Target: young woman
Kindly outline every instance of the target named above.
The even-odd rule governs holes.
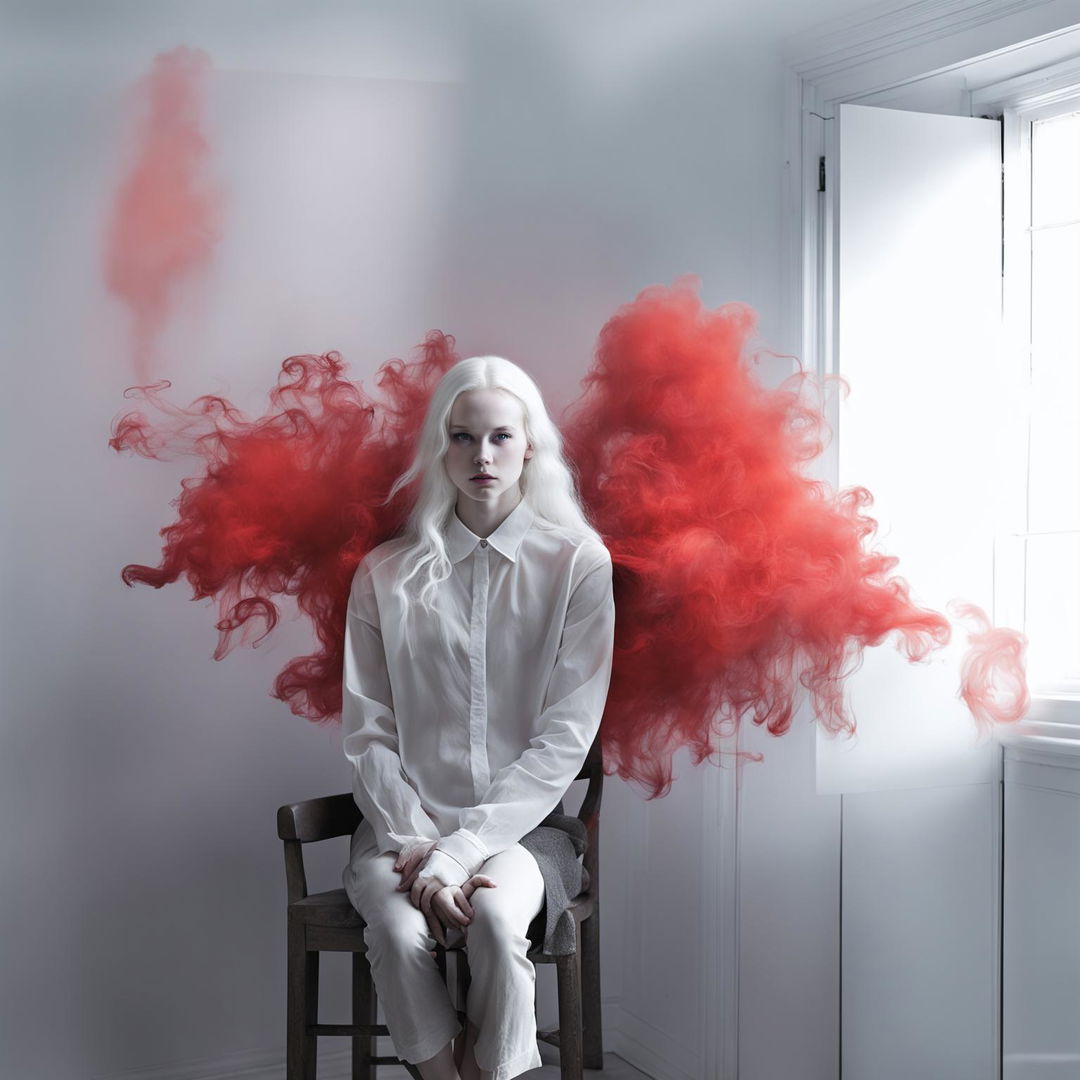
[[[533,380],[518,366],[500,357],[474,357],[448,370],[433,394],[414,461],[390,493],[419,477],[418,496],[402,535],[375,548],[359,565],[350,591],[345,650],[343,737],[357,804],[363,813],[343,878],[350,900],[364,919],[372,975],[398,1056],[417,1065],[426,1080],[505,1080],[541,1065],[536,1040],[533,966],[527,959],[527,928],[544,905],[544,881],[535,857],[519,841],[554,809],[579,771],[598,730],[610,681],[615,617],[610,553],[584,516],[556,429]],[[430,951],[434,941],[465,935],[472,978],[465,1009],[468,1021],[456,1066],[453,1041],[462,1030]]]

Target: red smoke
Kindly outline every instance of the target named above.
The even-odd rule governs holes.
[[[279,614],[273,598],[291,595],[312,622],[319,648],[311,655],[293,659],[277,677],[273,692],[297,714],[319,721],[340,713],[345,609],[351,576],[364,553],[396,533],[403,523],[412,492],[402,491],[388,507],[379,504],[411,458],[428,398],[443,372],[456,361],[452,338],[431,334],[418,361],[408,367],[396,360],[383,365],[377,380],[384,399],[377,407],[358,386],[345,378],[339,354],[290,357],[284,364],[266,414],[251,420],[221,397],[203,396],[186,409],[175,408],[159,395],[168,383],[128,391],[145,399],[160,415],[153,423],[140,411],[117,419],[110,445],[155,458],[189,455],[202,459],[201,475],[183,482],[175,522],[163,530],[163,558],[158,567],[128,565],[122,573],[125,583],[144,582],[158,588],[186,576],[196,598],[217,597],[219,641],[213,657],[221,660],[238,641],[257,644],[274,628]]]
[[[1016,630],[992,626],[985,612],[975,604],[955,602],[950,603],[950,609],[957,618],[969,620],[975,628],[967,635],[970,647],[962,662],[960,695],[970,710],[981,732],[986,732],[996,724],[1019,722],[1024,716],[1030,704],[1030,696],[1025,673],[1026,637]]]
[[[754,312],[741,304],[707,310],[698,297],[696,279],[683,278],[672,287],[651,287],[617,312],[603,328],[582,397],[561,425],[586,504],[614,559],[617,619],[613,677],[602,728],[607,768],[659,795],[670,787],[672,753],[687,745],[697,762],[714,753],[715,739],[748,718],[778,736],[790,727],[797,691],[805,687],[819,721],[831,731],[854,729],[844,705],[843,680],[865,649],[896,631],[909,658],[920,659],[950,636],[944,616],[913,606],[904,580],[890,575],[897,561],[869,546],[875,528],[865,488],[833,495],[801,470],[821,449],[823,418],[805,399],[803,375],[772,391],[757,383],[743,357],[755,328]],[[378,505],[407,463],[433,386],[455,359],[452,338],[432,332],[417,362],[389,361],[376,376],[384,397],[377,403],[346,378],[338,354],[289,358],[264,417],[249,421],[221,398],[205,397],[181,411],[161,399],[158,386],[140,391],[162,417],[129,414],[116,422],[113,445],[153,457],[185,452],[203,459],[201,475],[184,483],[159,568],[128,566],[123,579],[160,586],[186,575],[197,597],[216,596],[221,606],[218,658],[244,633],[268,634],[276,618],[275,596],[291,595],[312,620],[319,648],[285,667],[273,689],[296,713],[317,721],[335,717],[340,708],[344,612],[350,577],[361,556],[400,529],[412,492],[403,492],[389,509]]]
[[[607,761],[657,794],[670,784],[672,752],[687,745],[696,763],[715,752],[714,734],[728,734],[746,717],[778,736],[789,729],[799,685],[807,689],[818,720],[830,731],[855,728],[844,708],[843,677],[857,664],[863,649],[897,630],[908,657],[918,660],[950,637],[945,618],[912,605],[905,581],[890,575],[897,559],[868,548],[876,523],[863,512],[872,499],[864,488],[832,496],[822,483],[806,478],[801,467],[821,451],[825,420],[800,393],[807,376],[796,376],[778,390],[767,390],[753,376],[743,356],[757,324],[753,310],[737,303],[710,310],[701,305],[695,278],[685,277],[672,288],[649,287],[606,323],[567,434],[569,450],[581,473],[583,495],[612,553],[617,575],[617,648],[605,722]]]
[[[148,382],[156,339],[165,326],[177,284],[209,261],[219,230],[220,197],[203,176],[209,156],[208,142],[201,129],[202,96],[211,61],[204,52],[181,47],[157,56],[152,70],[136,87],[136,98],[142,112],[132,163],[116,195],[106,241],[105,268],[107,287],[131,310],[135,369],[138,382]]]

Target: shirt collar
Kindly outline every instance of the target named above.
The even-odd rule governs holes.
[[[516,562],[518,549],[535,516],[534,512],[523,497],[516,507],[486,539],[489,545],[512,562]],[[446,530],[446,545],[449,558],[455,564],[472,552],[480,540],[458,517],[455,511],[451,510]]]

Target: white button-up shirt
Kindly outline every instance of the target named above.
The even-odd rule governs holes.
[[[477,537],[452,513],[444,535],[453,572],[436,594],[437,618],[416,605],[407,606],[392,592],[405,544],[400,537],[377,547],[362,560],[353,580],[348,607],[344,662],[343,749],[351,764],[354,799],[373,830],[380,852],[396,852],[421,841],[438,841],[420,875],[460,885],[491,856],[515,844],[554,808],[576,776],[598,731],[611,675],[615,616],[610,554],[604,545],[539,518],[523,499],[486,540]],[[408,618],[412,652],[404,633]]]

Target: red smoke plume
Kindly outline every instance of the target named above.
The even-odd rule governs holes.
[[[159,414],[153,422],[142,412],[128,413],[116,421],[111,446],[157,459],[187,454],[202,460],[200,476],[183,481],[175,522],[164,529],[163,561],[156,567],[132,564],[124,568],[123,581],[160,587],[186,576],[195,598],[216,597],[219,605],[217,660],[238,643],[258,644],[277,624],[275,597],[292,596],[311,621],[319,647],[312,655],[294,658],[276,678],[274,695],[288,702],[294,713],[320,721],[340,714],[345,610],[351,577],[363,554],[400,530],[413,492],[402,490],[388,506],[380,505],[394,480],[408,466],[430,394],[444,371],[456,360],[452,338],[431,334],[418,361],[407,367],[397,359],[382,366],[377,381],[384,399],[377,405],[346,377],[339,355],[295,356],[285,361],[266,414],[251,420],[221,397],[203,396],[185,410],[171,405],[161,395],[168,382],[127,392],[143,398]]]
[[[613,555],[620,590],[617,594],[617,648],[605,722],[605,752],[623,777],[632,777],[659,794],[670,783],[672,752],[685,744],[696,762],[716,752],[714,735],[730,734],[747,717],[779,736],[789,729],[799,686],[808,690],[816,717],[829,731],[854,730],[844,704],[843,677],[856,665],[864,648],[897,631],[909,659],[920,659],[950,637],[945,618],[912,605],[905,581],[889,575],[898,560],[868,546],[877,524],[863,512],[872,500],[864,488],[832,495],[821,482],[806,478],[801,467],[821,451],[825,420],[803,395],[807,375],[795,376],[777,390],[767,390],[754,377],[744,355],[757,326],[753,309],[737,303],[707,310],[697,295],[697,278],[686,277],[671,287],[648,288],[611,318],[601,333],[594,361],[568,431],[568,448],[581,473],[583,495]]]
[[[981,732],[987,732],[996,724],[1019,722],[1024,716],[1030,704],[1030,695],[1025,673],[1026,637],[1014,629],[993,626],[985,612],[974,604],[953,601],[949,606],[956,618],[969,620],[974,629],[967,634],[970,647],[962,662],[960,696],[969,708]]]
[[[180,47],[157,57],[150,73],[136,86],[136,99],[142,113],[130,167],[116,194],[106,241],[105,272],[107,286],[131,311],[136,378],[142,383],[149,381],[155,343],[165,325],[178,282],[207,264],[219,234],[220,196],[204,179],[210,149],[200,124],[205,80],[210,69],[210,58],[201,51]]]

